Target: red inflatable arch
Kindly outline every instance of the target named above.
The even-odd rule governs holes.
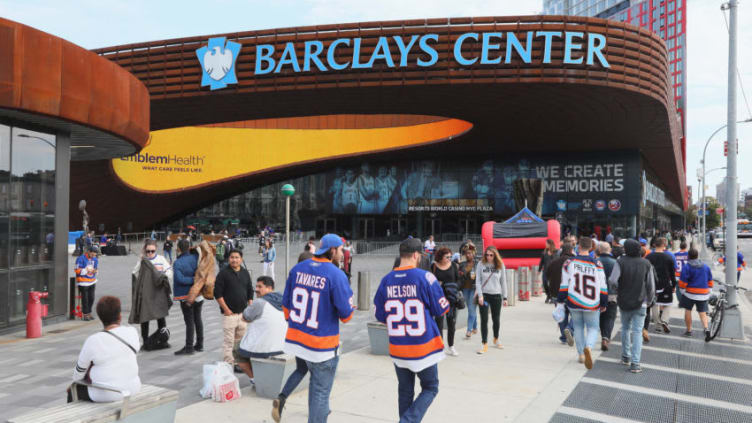
[[[538,265],[547,240],[551,239],[556,247],[560,248],[560,225],[558,221],[554,220],[543,221],[528,209],[525,208],[505,222],[488,221],[483,224],[482,229],[483,248],[490,246],[496,247],[502,256],[506,269],[514,269]]]

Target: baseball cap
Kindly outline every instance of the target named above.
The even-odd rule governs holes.
[[[644,238],[639,238],[639,243],[644,246],[647,245],[647,240]]]
[[[409,238],[400,243],[399,250],[400,254],[419,252],[422,252],[423,248],[423,245],[420,239],[416,238]]]
[[[318,249],[314,253],[314,255],[318,256],[322,255],[328,251],[329,249],[338,247],[344,245],[341,237],[335,234],[330,233],[323,236],[320,241]]]

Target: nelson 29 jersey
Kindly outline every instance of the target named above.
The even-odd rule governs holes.
[[[569,309],[590,310],[597,310],[608,305],[608,290],[602,263],[598,260],[590,257],[578,255],[566,261],[562,269],[562,279],[557,299],[559,303],[566,302]]]
[[[354,309],[353,302],[353,293],[344,272],[335,266],[330,260],[315,257],[297,264],[290,271],[286,284],[282,301],[284,314],[288,322],[288,328],[285,339],[284,352],[312,362],[322,362],[335,357],[339,345],[339,318],[344,324],[352,318]]]
[[[374,299],[376,319],[386,324],[389,338],[389,351],[395,365],[402,368],[406,368],[416,373],[437,363],[444,358],[442,338],[433,317],[445,315],[451,307],[444,296],[442,287],[433,274],[421,269],[406,266],[396,268],[382,279]]]

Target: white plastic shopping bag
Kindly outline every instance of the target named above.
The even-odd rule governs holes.
[[[203,385],[199,392],[202,398],[208,399],[212,397],[212,380],[217,367],[217,364],[204,364],[203,367],[202,379]]]
[[[228,364],[224,362],[217,362],[215,371],[213,372],[212,383],[212,397],[215,402],[228,402],[240,398],[241,396],[239,385],[239,381],[233,372],[233,368]]]
[[[553,319],[558,323],[560,323],[564,320],[565,316],[565,311],[564,307],[565,307],[563,303],[559,303],[555,308],[552,314]]]

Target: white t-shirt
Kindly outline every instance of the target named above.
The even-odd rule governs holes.
[[[138,366],[136,354],[122,342],[113,336],[103,332],[98,332],[88,337],[83,346],[73,373],[73,381],[83,379],[89,367],[91,367],[90,375],[92,383],[128,391],[132,396],[141,390],[141,383],[138,373]],[[140,347],[139,334],[133,326],[117,326],[110,331],[128,343],[137,351]],[[111,402],[121,400],[122,396],[117,393],[89,387],[89,395],[94,402]]]

